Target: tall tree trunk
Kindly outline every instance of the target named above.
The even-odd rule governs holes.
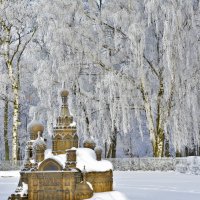
[[[114,131],[114,133],[112,139],[112,153],[111,154],[112,158],[116,158],[116,154],[117,144],[117,130],[115,126]]]
[[[111,137],[111,143],[109,147],[108,153],[107,154],[107,158],[116,158],[116,154],[117,140],[117,130],[115,126],[113,133]]]
[[[145,84],[144,77],[142,77],[141,81],[141,85],[140,92],[141,92],[144,103],[145,110],[147,122],[150,136],[150,139],[152,144],[153,152],[154,157],[155,155],[155,154],[157,150],[156,134],[155,134],[156,132],[154,127],[154,123],[153,118],[152,111],[150,103],[148,96],[148,94],[145,89]]]
[[[167,139],[165,139],[164,148],[165,151],[164,156],[166,157],[170,157],[170,151],[169,146],[170,148],[169,144],[169,140]]]
[[[164,155],[164,143],[165,139],[164,132],[161,128],[157,133],[155,139],[155,141],[153,145],[153,149],[154,157],[163,157]]]
[[[110,143],[109,148],[109,149],[107,153],[106,158],[111,158],[111,157],[112,143],[111,145]]]
[[[11,35],[10,37],[11,27],[5,26],[7,25],[3,22],[2,22],[5,29],[6,36],[5,47],[5,53],[4,58],[5,56],[5,62],[7,67],[9,78],[12,84],[13,102],[13,117],[12,136],[12,160],[15,164],[17,160],[18,136],[18,128],[19,110],[19,87],[18,82],[19,84],[18,77],[14,77],[14,72],[12,58],[10,60],[10,41]]]
[[[105,142],[105,158],[107,158],[107,150],[108,152],[107,148],[108,149],[107,145],[108,147],[107,142]]]
[[[5,160],[9,160],[9,152],[8,137],[8,112],[9,104],[8,99],[9,98],[5,97],[4,113],[4,137],[5,153]],[[8,88],[6,85],[6,90],[7,92]]]
[[[20,144],[18,139],[18,143],[17,156],[17,160],[22,160],[21,155],[21,153],[20,148],[21,150]]]
[[[163,100],[164,90],[163,78],[162,75],[163,69],[161,69],[158,73],[153,67],[154,72],[159,80],[159,88],[157,96],[157,110],[156,112],[157,116],[154,124],[154,120],[153,113],[149,99],[148,92],[146,91],[145,84],[145,79],[142,75],[141,82],[141,88],[140,88],[143,100],[146,113],[147,120],[150,136],[150,138],[152,142],[153,152],[153,156],[156,157],[162,157],[164,156],[165,138],[165,133],[163,127],[164,120],[162,110],[163,112],[162,98]]]
[[[12,158],[13,162],[16,162],[17,161],[18,149],[18,132],[19,116],[19,92],[18,81],[12,85],[12,88],[14,96],[13,114],[13,119],[12,136]]]

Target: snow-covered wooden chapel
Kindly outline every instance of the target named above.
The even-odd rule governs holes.
[[[13,194],[7,199],[12,200],[70,200],[80,200],[92,197],[94,192],[101,192],[112,191],[113,187],[113,179],[112,164],[108,161],[101,159],[102,150],[98,147],[92,139],[85,140],[83,144],[83,148],[79,148],[78,137],[76,133],[76,127],[72,117],[69,112],[68,105],[68,97],[69,93],[64,88],[61,92],[62,103],[60,115],[57,119],[57,123],[54,129],[54,133],[52,137],[52,149],[46,149],[46,144],[43,136],[44,126],[34,118],[28,126],[28,131],[30,135],[30,139],[27,143],[26,148],[26,154],[23,166],[20,172],[20,178],[18,186],[14,194]]]

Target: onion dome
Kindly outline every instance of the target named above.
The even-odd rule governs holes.
[[[69,93],[65,88],[64,86],[60,93],[62,100],[62,109],[65,109],[65,111],[67,106],[68,102],[67,104],[68,98]],[[68,111],[68,108],[67,109]]]
[[[39,151],[44,152],[46,149],[46,144],[43,138],[40,136],[40,132],[38,132],[38,138],[34,141],[33,146],[34,151]]]
[[[94,149],[96,145],[96,143],[94,142],[95,141],[90,138],[89,138],[85,140],[84,140],[83,144],[84,148],[89,148],[94,150]]]
[[[61,92],[60,93],[61,97],[66,97],[70,94],[69,93],[65,88],[65,83],[64,81]]]
[[[66,97],[70,94],[69,93],[67,90],[63,89],[60,93],[61,97]]]
[[[75,195],[77,200],[86,199],[91,198],[93,195],[93,190],[92,185],[88,182],[86,182],[86,170],[84,165],[84,168],[82,172],[83,176],[83,181],[77,184],[76,186]]]
[[[27,129],[30,135],[31,139],[31,140],[35,140],[37,137],[39,131],[41,134],[42,134],[44,130],[44,127],[42,123],[35,119],[35,116],[34,119],[28,124]]]
[[[80,184],[79,182],[76,186],[75,195],[78,200],[91,198],[93,195],[93,191],[90,187],[88,183],[82,182]]]

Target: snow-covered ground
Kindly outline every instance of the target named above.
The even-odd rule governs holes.
[[[91,199],[100,200],[104,195],[104,199],[107,200],[111,199],[114,200],[122,200],[123,196],[121,193],[125,194],[128,200],[200,200],[200,176],[194,175],[182,174],[175,172],[162,172],[154,171],[156,172],[138,171],[132,172],[114,172],[114,189],[122,193],[115,192],[111,193],[106,193],[102,195],[98,194],[95,194],[95,198]],[[9,194],[11,194],[15,189],[18,182],[19,175],[17,171],[15,172],[0,172],[0,200],[6,200]]]
[[[115,189],[125,194],[129,200],[200,200],[200,176],[194,175],[183,174],[176,172],[168,172],[150,171],[152,172],[144,171],[136,171],[132,172],[114,172]]]
[[[15,191],[16,188],[19,180],[19,171],[0,171],[0,200],[7,200],[8,196]]]

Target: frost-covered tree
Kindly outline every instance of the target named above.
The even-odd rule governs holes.
[[[71,109],[77,122],[78,132],[86,137],[94,137],[102,144],[109,143],[110,147],[107,153],[114,157],[116,153],[117,138],[121,135],[131,133],[134,141],[136,131],[140,132],[141,138],[146,138],[147,132],[152,145],[152,156],[162,156],[182,150],[187,146],[193,148],[199,146],[199,108],[198,84],[199,86],[199,1],[156,0],[112,1],[69,1],[65,2],[58,0],[50,4],[43,0],[40,18],[40,33],[36,42],[40,45],[41,56],[38,69],[35,75],[35,85],[38,89],[40,98],[43,103],[51,124],[55,107],[56,91],[64,80],[71,92]]]
[[[3,1],[0,5],[0,42],[1,46],[0,51],[0,59],[2,70],[8,74],[10,87],[12,92],[13,110],[13,115],[12,138],[12,160],[15,161],[17,160],[18,144],[18,129],[19,123],[20,101],[20,87],[21,79],[22,71],[21,73],[22,63],[24,58],[24,54],[29,44],[35,33],[36,29],[35,17],[32,6],[31,7],[31,2],[27,1],[20,1],[15,2],[11,1]]]
[[[177,99],[177,91],[183,86],[180,86],[178,80],[185,78],[190,79],[186,74],[182,77],[182,72],[190,66],[191,71],[198,71],[198,66],[199,38],[198,34],[199,26],[199,2],[166,1],[119,1],[115,3],[116,11],[113,7],[113,1],[109,2],[102,11],[100,24],[104,24],[111,33],[111,38],[114,38],[114,42],[101,45],[107,48],[108,58],[101,56],[99,64],[103,67],[112,72],[113,78],[111,93],[114,97],[113,99],[117,104],[118,108],[117,113],[122,113],[125,124],[123,128],[125,133],[130,123],[130,105],[134,104],[135,114],[137,117],[139,111],[138,123],[141,124],[141,120],[146,121],[146,126],[148,130],[152,144],[154,156],[162,156],[168,152],[168,141],[172,142],[174,147],[181,148],[181,145],[186,145],[194,133],[188,134],[189,125],[184,131],[178,124],[179,130],[176,129],[177,123],[171,123],[172,118],[182,121],[186,124],[188,120],[195,124],[195,143],[198,143],[199,133],[198,123],[195,119],[198,114],[189,112],[193,119],[186,117],[188,112],[182,111],[185,115],[179,116],[174,113],[181,101]],[[146,120],[142,117],[140,108],[144,109]],[[193,103],[198,107],[198,101],[194,97]],[[186,62],[185,57],[188,53],[191,57]],[[107,78],[111,86],[111,74]],[[98,18],[88,16],[98,22]],[[194,85],[199,85],[196,77]],[[186,141],[181,139],[188,135]],[[137,98],[132,100],[129,100],[136,95]],[[109,36],[105,35],[101,41]],[[197,96],[197,91],[192,94]],[[108,14],[112,10],[113,15]],[[128,89],[128,95],[124,92]],[[184,96],[184,102],[188,101]],[[141,128],[143,133],[145,128]],[[126,105],[128,105],[128,112],[127,110]]]

